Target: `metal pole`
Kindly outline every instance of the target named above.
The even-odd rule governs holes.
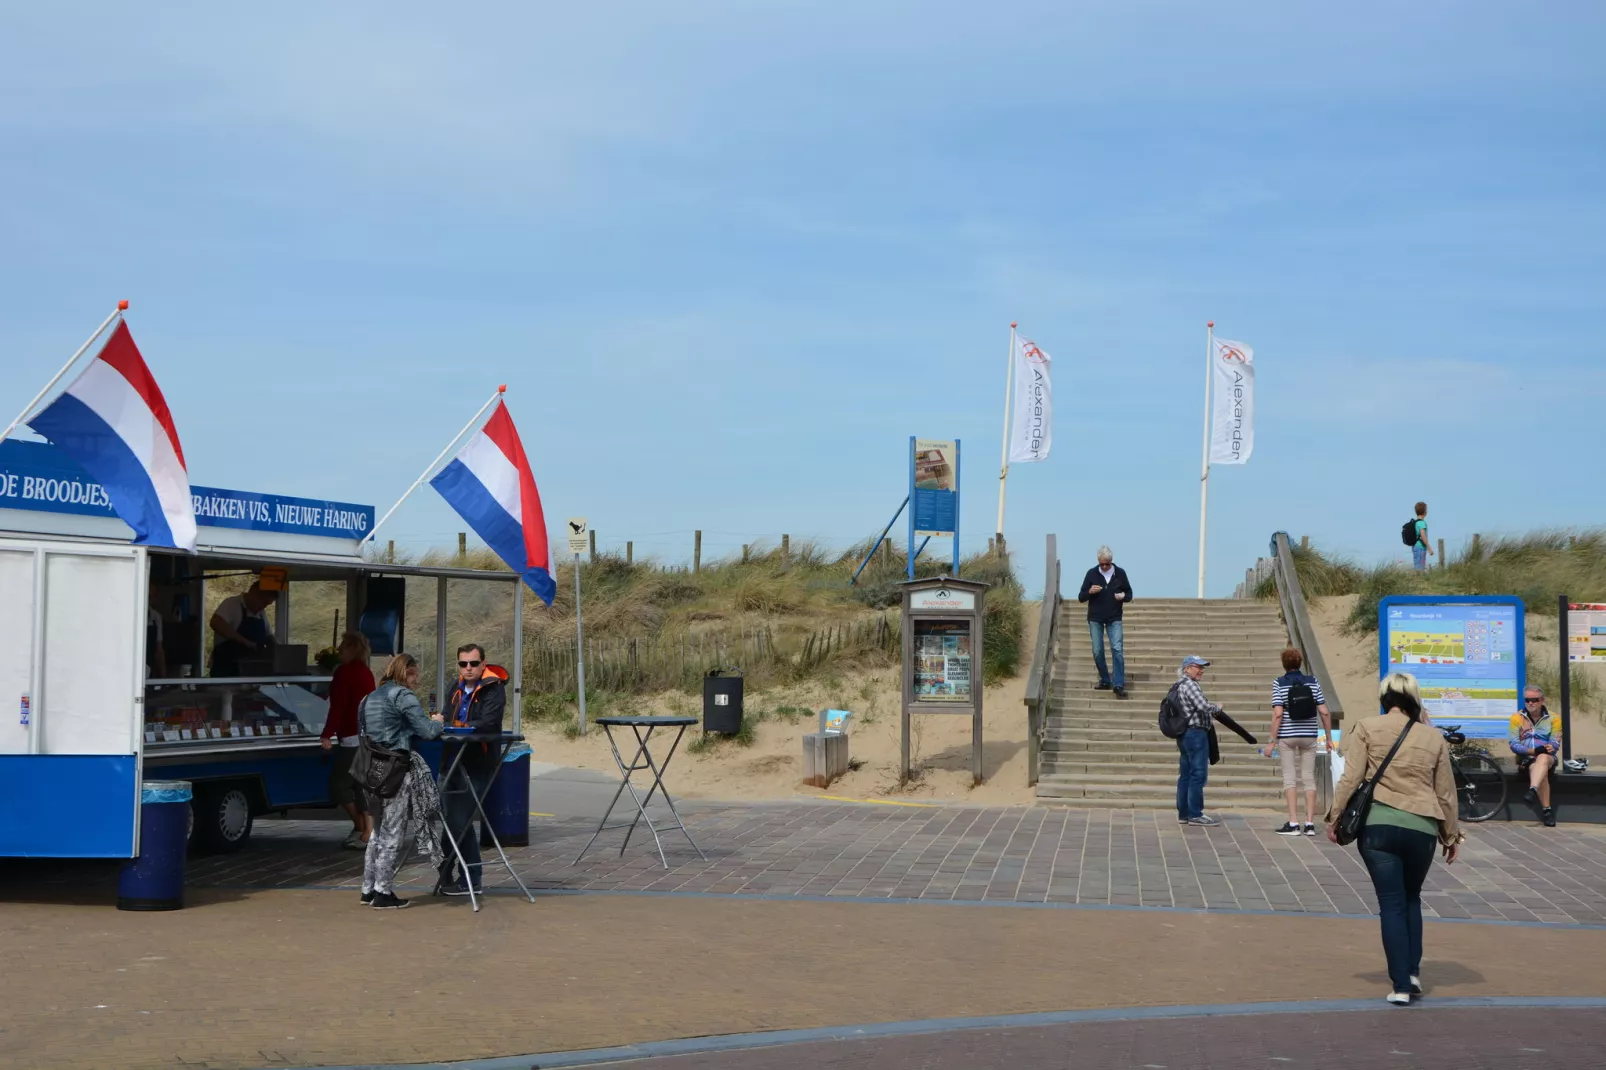
[[[1562,735],[1562,746],[1561,761],[1571,759],[1570,689],[1569,612],[1569,599],[1566,594],[1558,595],[1558,624],[1560,651],[1559,684],[1559,699]]]
[[[907,496],[876,541],[850,581],[850,585],[855,585],[859,576],[873,557],[876,551],[886,539],[891,527],[909,504],[910,500]],[[744,546],[744,564],[746,555]]]
[[[514,734],[522,734],[523,618],[524,594],[524,583],[521,579],[515,582],[513,605],[514,628],[512,644],[513,656],[512,678],[514,707],[513,730]]]
[[[1005,498],[1009,460],[1010,419],[1012,406],[1012,382],[1016,341],[1016,322],[1011,322],[1009,350],[1006,365],[1006,382],[1001,453],[1001,465],[998,512],[995,533],[998,539],[1003,540],[1005,507]]]
[[[1201,510],[1199,532],[1197,597],[1202,600],[1205,596],[1206,570],[1206,546],[1208,483],[1210,469],[1211,415],[1210,398],[1213,346],[1213,320],[1207,323],[1207,354],[1204,401],[1204,417],[1201,486]]]
[[[79,348],[68,361],[27,404],[22,411],[6,428],[4,433],[0,433],[0,442],[6,438],[29,417],[35,407],[66,374],[83,354],[128,307],[129,301],[123,300],[118,302],[117,307],[85,342]]]
[[[491,407],[500,400],[506,389],[506,384],[501,384],[492,398],[488,400],[451,440],[407,490],[378,521],[368,535],[368,539],[372,540],[379,529],[401,505],[434,471],[436,466]]]
[[[451,690],[448,686],[447,649],[448,644],[447,627],[448,581],[445,576],[437,577],[436,621],[437,635],[436,651],[437,657],[437,684],[436,691],[440,702],[444,702]],[[433,708],[429,712],[433,713],[438,711]]]
[[[585,674],[584,670],[585,650],[581,612],[581,593],[580,556],[577,552],[574,557],[576,630],[577,634],[577,681],[580,731],[584,734],[587,729]]]

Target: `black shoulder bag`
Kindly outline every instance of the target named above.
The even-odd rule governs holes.
[[[1364,830],[1373,800],[1375,787],[1415,722],[1409,721],[1380,764],[1375,774],[1361,783],[1350,797],[1336,824],[1336,840],[1341,845],[1347,845],[1358,839]]]
[[[410,751],[390,749],[375,742],[366,732],[366,704],[379,692],[374,692],[364,698],[359,707],[359,743],[350,768],[351,777],[365,792],[382,799],[393,798],[399,791],[411,769],[412,757]]]

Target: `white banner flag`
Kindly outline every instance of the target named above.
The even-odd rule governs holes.
[[[1254,378],[1253,349],[1243,343],[1218,339],[1213,339],[1214,398],[1210,458],[1211,464],[1243,464],[1249,459],[1253,449],[1253,394]]]
[[[1015,356],[1013,418],[1009,457],[1011,463],[1041,462],[1049,455],[1052,439],[1052,393],[1050,375],[1051,357],[1033,342],[1017,338]]]

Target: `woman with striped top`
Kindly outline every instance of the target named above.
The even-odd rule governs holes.
[[[1274,747],[1279,751],[1289,821],[1275,831],[1280,835],[1297,836],[1303,831],[1297,822],[1296,799],[1302,789],[1305,797],[1304,835],[1315,837],[1314,809],[1316,805],[1315,760],[1319,726],[1328,751],[1332,748],[1330,716],[1317,678],[1301,673],[1302,655],[1298,648],[1290,646],[1280,655],[1285,674],[1274,681],[1272,694],[1273,716],[1271,735]]]

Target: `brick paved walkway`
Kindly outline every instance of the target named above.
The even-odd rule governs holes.
[[[571,864],[593,828],[587,821],[532,821],[532,846],[508,851],[521,875],[533,889],[713,893],[1132,906],[1364,915],[1374,911],[1371,886],[1356,851],[1317,839],[1279,837],[1270,832],[1275,818],[1227,814],[1219,829],[1183,828],[1165,813],[1027,808],[919,808],[803,802],[796,804],[687,807],[686,821],[710,860],[703,863],[674,832],[665,837],[671,868],[666,872],[639,831],[623,859],[616,850],[622,833],[608,833],[578,866]],[[1606,925],[1606,831],[1590,826],[1550,829],[1505,823],[1472,828],[1462,860],[1453,866],[1434,865],[1424,895],[1424,912],[1435,918]],[[335,849],[345,829],[336,822],[261,820],[247,852],[192,861],[190,882],[199,887],[356,886],[360,881],[361,855]],[[425,890],[433,877],[415,864],[404,874],[404,883]],[[505,871],[487,868],[491,887],[512,885]]]

